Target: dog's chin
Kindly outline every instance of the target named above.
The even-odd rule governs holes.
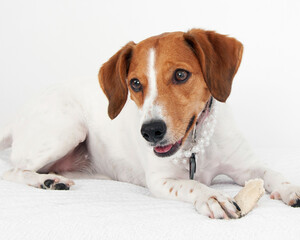
[[[153,150],[156,156],[161,157],[169,157],[175,154],[180,148],[182,143],[182,139],[173,144],[164,145],[160,146],[160,145],[153,147]]]

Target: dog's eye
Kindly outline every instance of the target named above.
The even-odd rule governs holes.
[[[190,77],[190,73],[187,71],[183,69],[176,69],[173,76],[173,82],[176,84],[182,83],[186,82],[189,78]]]
[[[130,85],[133,91],[138,92],[142,90],[142,85],[138,79],[136,78],[134,78],[130,80]]]

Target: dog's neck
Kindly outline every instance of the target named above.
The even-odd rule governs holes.
[[[175,158],[171,160],[176,164],[184,164],[186,168],[190,170],[190,178],[193,179],[194,174],[196,170],[196,164],[199,158],[202,162],[205,157],[205,149],[209,146],[212,135],[213,136],[216,124],[217,111],[217,107],[216,100],[211,97],[207,103],[205,107],[199,115],[197,121],[186,142],[181,151],[177,154]]]

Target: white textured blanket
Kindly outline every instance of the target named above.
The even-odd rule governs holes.
[[[300,208],[296,209],[287,206],[279,201],[269,199],[269,195],[263,196],[255,209],[244,218],[236,220],[212,220],[197,213],[191,204],[180,202],[157,199],[152,197],[147,189],[130,184],[112,181],[96,180],[77,180],[75,186],[69,191],[47,191],[0,180],[0,239],[95,239],[108,240],[120,239],[124,240],[147,239],[151,240],[160,239],[184,239],[188,240],[199,239],[256,239],[290,239],[300,239]],[[263,158],[269,165],[285,174],[290,181],[300,184],[300,150],[295,149],[273,150],[258,151]],[[213,188],[220,189],[233,196],[239,191],[240,187],[235,185],[225,177],[214,180]],[[0,154],[0,174],[10,168],[7,154]]]

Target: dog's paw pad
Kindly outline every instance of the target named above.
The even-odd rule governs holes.
[[[54,189],[57,190],[68,190],[71,188],[69,186],[63,183],[58,183],[54,185]]]
[[[51,179],[48,179],[44,181],[44,185],[48,188],[51,188],[51,184],[52,186],[55,181]]]
[[[295,207],[300,207],[300,199],[298,199],[295,201],[297,202],[290,206],[297,208]]]
[[[289,184],[284,184],[277,190],[279,191],[283,202],[292,207],[300,207],[300,186]]]
[[[74,185],[74,182],[71,180],[58,175],[50,174],[44,174],[46,175],[41,175],[40,183],[42,183],[38,186],[42,189],[53,190],[69,190],[70,188],[70,186]]]

